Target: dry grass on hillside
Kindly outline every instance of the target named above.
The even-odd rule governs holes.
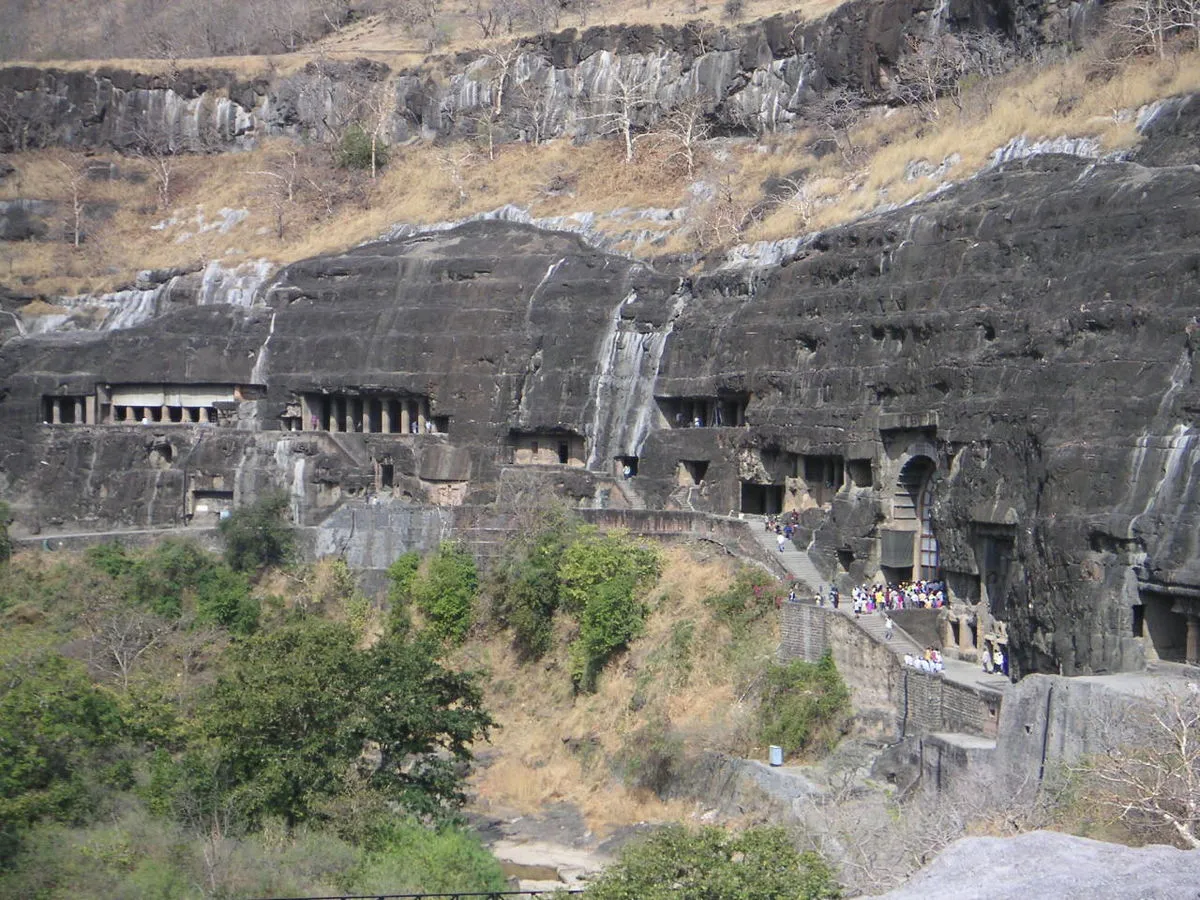
[[[89,158],[63,153],[11,155],[19,174],[0,183],[0,196],[58,200],[61,211],[53,227],[59,239],[69,230],[70,188],[68,170],[110,161],[142,181],[83,182],[83,200],[116,208],[110,218],[88,229],[89,239],[78,249],[60,240],[0,245],[0,279],[45,297],[109,289],[130,279],[137,270],[219,259],[230,264],[259,257],[281,263],[346,248],[376,237],[398,223],[425,224],[456,220],[512,202],[541,217],[596,212],[600,229],[612,233],[637,227],[637,208],[688,208],[682,224],[646,222],[650,231],[677,227],[665,244],[626,249],[640,253],[687,252],[747,241],[786,238],[839,224],[929,192],[943,182],[930,177],[907,177],[911,162],[921,161],[951,180],[968,177],[986,164],[991,153],[1016,138],[1091,137],[1107,151],[1136,143],[1133,118],[1139,106],[1170,94],[1200,89],[1200,52],[1129,60],[1114,71],[1088,52],[1052,65],[1027,66],[965,92],[960,108],[944,100],[933,122],[909,108],[877,110],[864,117],[848,134],[853,151],[813,156],[814,130],[710,143],[693,178],[655,158],[649,145],[639,145],[639,160],[626,165],[614,141],[577,146],[563,139],[539,145],[503,145],[489,158],[488,148],[471,143],[419,144],[394,149],[392,162],[375,178],[333,169],[327,150],[276,138],[249,152],[174,160],[169,210],[160,209],[153,168],[148,162],[101,155]],[[281,200],[277,175],[288,175],[297,154],[295,201]],[[222,210],[248,210],[245,220],[222,230]],[[710,187],[712,199],[700,199],[688,188],[698,179]],[[602,218],[625,208],[635,212]]]
[[[660,801],[649,791],[627,788],[612,771],[612,763],[647,724],[665,717],[684,734],[689,750],[737,744],[746,732],[745,713],[735,690],[737,667],[729,662],[730,634],[726,627],[714,621],[702,599],[732,583],[734,567],[727,558],[706,551],[679,548],[665,551],[664,574],[650,602],[652,610],[644,636],[604,671],[595,695],[573,695],[565,651],[568,634],[562,630],[550,655],[537,663],[518,664],[504,636],[466,645],[458,660],[464,666],[486,670],[486,705],[500,724],[489,746],[477,748],[492,759],[472,777],[479,804],[528,814],[560,799],[577,804],[593,829],[652,820],[679,820],[693,813],[692,804]],[[772,658],[778,638],[773,616],[756,645]],[[690,631],[692,639],[682,642],[678,636]]]

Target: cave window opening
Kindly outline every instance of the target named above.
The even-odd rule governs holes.
[[[846,549],[840,549],[836,551],[838,563],[842,571],[849,572],[854,562],[855,558],[853,551]]]
[[[1131,626],[1132,636],[1141,638],[1145,636],[1145,610],[1143,605],[1136,605],[1132,607],[1132,621]]]
[[[183,420],[183,407],[170,407],[168,410],[169,420],[173,423],[181,423]]]
[[[680,460],[677,475],[677,480],[680,486],[694,486],[702,484],[706,478],[709,465],[709,460]]]
[[[448,434],[450,426],[450,416],[446,415],[439,415],[431,418],[433,433]]]
[[[570,460],[570,446],[568,442],[564,441],[558,441],[558,462],[564,465],[568,464]]]
[[[394,472],[395,474],[394,464],[388,463],[380,465],[380,483],[381,489],[388,490],[394,488]]]
[[[614,467],[618,475],[624,478],[631,478],[638,475],[639,457],[626,455],[624,456],[618,456],[614,458]]]

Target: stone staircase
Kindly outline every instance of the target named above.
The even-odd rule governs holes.
[[[802,599],[808,599],[819,589],[824,590],[825,583],[820,573],[812,562],[808,552],[799,550],[790,541],[786,544],[783,552],[779,553],[777,536],[772,532],[766,532],[762,517],[750,521],[749,526],[757,541],[772,558],[780,561],[793,579],[807,588],[807,594],[802,594]]]
[[[859,628],[872,637],[876,642],[890,650],[897,656],[903,658],[906,654],[919,655],[925,650],[918,642],[898,626],[894,625],[891,640],[886,638],[886,620],[884,615],[880,613],[872,613],[858,616],[856,622]],[[840,607],[839,612],[845,611],[849,615],[853,615],[852,610],[848,611],[844,607]]]

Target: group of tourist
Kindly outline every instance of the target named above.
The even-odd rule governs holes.
[[[931,646],[926,648],[922,654],[905,654],[904,665],[931,674],[936,674],[944,672],[944,664],[941,652]]]
[[[855,614],[872,613],[878,611],[896,611],[908,609],[939,609],[946,605],[945,589],[942,582],[920,580],[913,582],[905,582],[899,585],[863,584],[852,590],[853,607]]]

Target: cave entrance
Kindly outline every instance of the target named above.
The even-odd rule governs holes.
[[[742,513],[754,515],[775,515],[782,512],[785,490],[785,485],[779,484],[760,484],[743,481],[741,485],[741,504],[740,509]]]
[[[709,460],[680,460],[677,469],[677,482],[680,486],[691,487],[701,484],[706,477],[709,465]]]
[[[614,467],[617,474],[626,479],[637,476],[638,472],[639,457],[635,456],[618,456],[614,458]]]
[[[929,456],[919,455],[911,458],[902,468],[896,483],[893,499],[893,523],[900,530],[910,530],[914,533],[916,564],[911,568],[909,577],[915,576],[928,580],[937,580],[940,568],[940,555],[938,542],[933,528],[934,482],[936,463]]]
[[[1164,661],[1187,662],[1187,648],[1188,625],[1187,616],[1178,611],[1168,596],[1150,594],[1143,596],[1142,606],[1133,609],[1141,609],[1141,623],[1143,636],[1148,640],[1147,657],[1154,658]]]

